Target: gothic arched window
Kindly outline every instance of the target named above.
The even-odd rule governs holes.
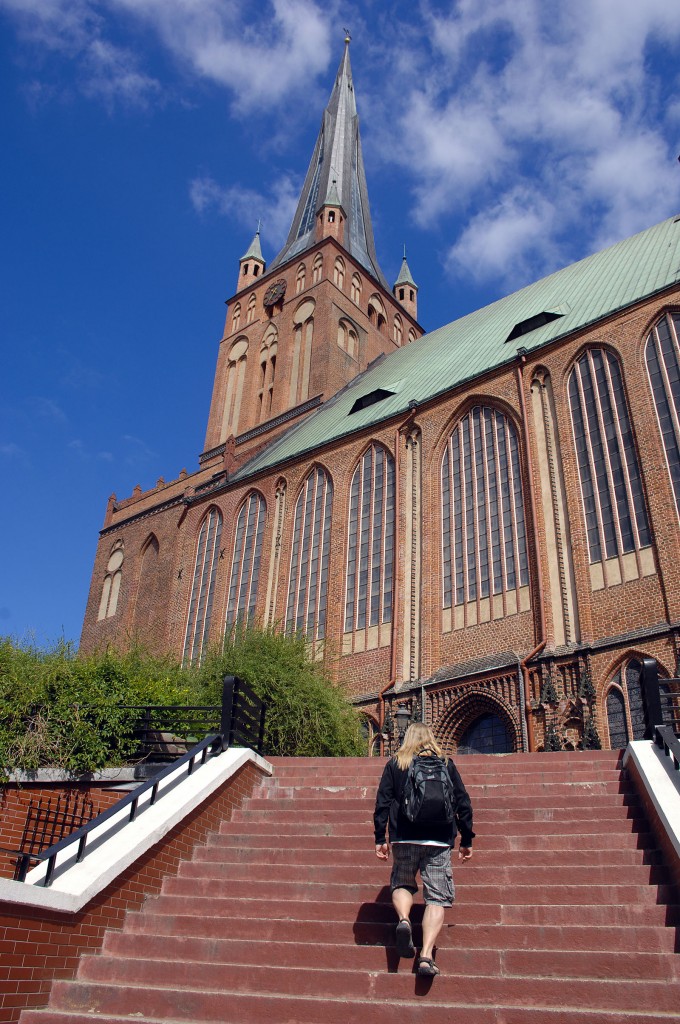
[[[306,268],[304,263],[300,263],[297,269],[296,278],[296,294],[299,294],[305,288]]]
[[[234,548],[227,605],[226,623],[227,629],[238,621],[249,620],[254,616],[255,610],[263,536],[266,516],[266,504],[260,493],[252,492],[241,508],[237,518]]]
[[[651,541],[638,464],[619,362],[611,352],[603,349],[589,349],[579,358],[570,375],[568,387],[574,437],[579,469],[590,560],[592,564],[650,545]]]
[[[339,289],[344,289],[345,267],[344,261],[339,257],[337,257],[334,264],[334,282]]]
[[[233,309],[232,318],[232,333],[238,330],[240,326],[241,314],[241,303],[236,303]]]
[[[203,520],[198,537],[183,652],[183,661],[194,663],[200,660],[209,634],[219,553],[219,548],[222,525],[222,516],[216,508],[212,508]]]
[[[323,264],[323,257],[319,252],[314,259],[313,264],[312,275],[313,283],[315,284],[320,282],[322,276]]]
[[[253,293],[250,298],[247,306],[246,319],[246,323],[249,324],[253,321],[255,313],[256,299]]]
[[[122,567],[124,559],[124,546],[122,540],[117,540],[113,546],[107,564],[106,572],[103,584],[98,615],[98,620],[113,617],[116,612],[122,577]]]
[[[260,377],[259,390],[260,420],[264,420],[271,415],[273,400],[273,389],[275,376],[278,345],[278,332],[275,326],[270,325],[261,344],[260,359]]]
[[[401,318],[398,314],[394,316],[393,333],[393,339],[398,346],[401,346],[403,341],[403,323]]]
[[[408,342],[409,344],[415,341],[416,339],[416,334],[412,327],[411,329],[410,327],[408,334]]]
[[[243,337],[236,340],[229,351],[227,372],[226,391],[222,437],[223,441],[230,434],[237,435],[242,400],[248,350],[248,339]]]
[[[359,305],[361,301],[362,282],[360,276],[356,273],[354,273],[351,280],[350,293],[351,300],[356,304]]]
[[[293,406],[306,400],[309,396],[309,383],[310,375],[315,303],[313,299],[306,299],[300,303],[293,316],[294,328],[292,363],[290,372],[289,403]]]
[[[357,358],[358,354],[358,337],[356,331],[353,326],[349,321],[343,319],[339,321],[338,329],[337,342],[339,347],[345,350],[352,358]]]
[[[286,614],[286,632],[303,632],[309,640],[322,639],[325,635],[333,489],[332,482],[324,470],[317,466],[306,478],[295,507],[292,550]]]
[[[645,351],[646,363],[660,431],[662,438],[677,510],[680,515],[680,314],[674,313],[663,317],[649,335]]]
[[[529,578],[525,520],[518,441],[515,429],[510,420],[496,409],[476,406],[460,421],[449,439],[442,463],[443,587],[443,606],[447,608],[528,586]]]
[[[379,445],[372,444],[364,454],[351,479],[344,632],[363,629],[367,626],[375,626],[392,620],[392,591],[394,559],[395,475],[393,457]]]

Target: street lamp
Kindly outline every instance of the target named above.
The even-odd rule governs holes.
[[[400,705],[394,716],[396,722],[400,746],[403,741],[405,732],[411,720],[411,714],[409,710],[405,705]]]

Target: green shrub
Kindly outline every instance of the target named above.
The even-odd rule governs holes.
[[[264,750],[271,755],[350,755],[364,753],[359,716],[325,674],[320,664],[310,659],[306,642],[300,637],[289,638],[271,630],[244,629],[234,632],[220,649],[210,652],[202,666],[184,668],[172,660],[151,656],[137,645],[122,654],[112,650],[80,657],[69,643],[59,643],[48,651],[0,637],[0,780],[16,770],[31,772],[46,766],[77,774],[125,763],[132,756],[137,745],[131,734],[138,715],[130,706],[161,705],[221,704],[222,676],[230,673],[244,678],[268,705]]]
[[[205,701],[220,703],[222,679],[226,673],[243,678],[267,705],[264,748],[266,754],[285,756],[352,756],[365,754],[365,744],[360,735],[360,716],[328,678],[321,663],[311,659],[308,642],[301,636],[287,636],[272,629],[241,627],[234,630],[225,640],[223,647],[210,652],[198,674]]]

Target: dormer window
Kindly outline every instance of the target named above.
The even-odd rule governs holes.
[[[543,311],[535,315],[517,323],[512,330],[506,339],[506,342],[515,339],[531,332],[548,323],[560,318],[564,314],[560,312],[550,311]]]
[[[356,400],[350,410],[349,415],[375,404],[395,394],[396,392],[382,388],[376,388],[375,390],[360,397]]]

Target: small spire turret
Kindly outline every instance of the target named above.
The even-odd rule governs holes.
[[[407,261],[406,254],[406,248],[404,245],[404,252],[400,272],[393,286],[392,292],[395,297],[407,312],[417,321],[417,297],[418,287],[415,282]]]
[[[254,237],[249,247],[239,261],[239,274],[237,286],[237,291],[240,291],[257,278],[264,274],[266,266],[262,253],[260,242],[260,224],[258,221],[258,227]]]

